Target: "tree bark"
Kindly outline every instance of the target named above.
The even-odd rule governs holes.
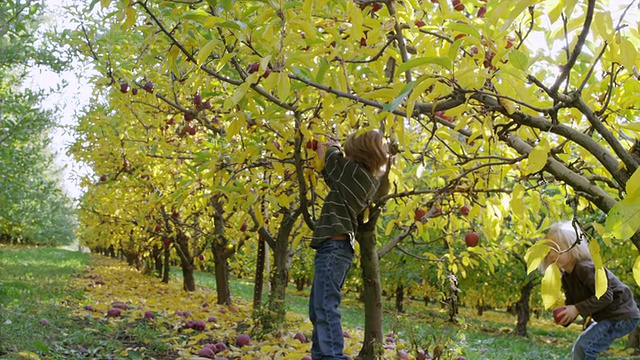
[[[253,304],[253,309],[255,310],[260,308],[262,303],[262,294],[264,283],[264,277],[265,255],[266,251],[264,238],[259,234],[258,244],[256,264],[255,279],[254,287]]]
[[[520,297],[516,305],[517,320],[516,327],[515,331],[516,335],[527,336],[527,325],[530,318],[530,308],[529,304],[532,291],[535,285],[534,281],[528,281],[520,290]]]
[[[362,272],[365,315],[365,328],[364,341],[361,349],[357,357],[364,360],[382,358],[382,294],[380,277],[379,260],[376,249],[375,222],[378,216],[376,214],[375,218],[359,227],[356,238],[360,246]]]
[[[396,303],[396,311],[403,314],[404,310],[403,306],[404,300],[404,286],[399,284],[396,288],[396,297],[395,295]]]
[[[282,218],[275,241],[275,246],[273,249],[273,268],[270,279],[271,289],[269,295],[269,310],[276,314],[276,323],[284,323],[285,317],[285,310],[286,289],[289,279],[289,271],[291,264],[293,253],[290,241],[292,231],[297,219],[301,214],[301,210],[290,211],[290,212],[281,210]]]

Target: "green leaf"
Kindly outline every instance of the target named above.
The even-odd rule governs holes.
[[[546,257],[550,250],[549,241],[545,239],[538,242],[532,246],[526,251],[524,259],[528,266],[527,269],[527,274],[529,274],[535,270],[541,264],[542,260]]]
[[[221,0],[221,4],[222,8],[226,11],[228,11],[232,10],[233,4],[234,6],[234,1],[232,0]]]
[[[547,309],[551,308],[561,297],[561,274],[559,269],[556,264],[552,264],[547,267],[544,276],[542,280],[541,288],[541,292],[544,308]]]
[[[518,69],[519,69],[526,72],[528,68],[528,57],[522,52],[518,50],[511,50],[509,53],[509,59],[512,65]]]
[[[614,205],[609,212],[605,224],[606,236],[611,236],[618,239],[629,239],[640,227],[640,191],[635,191],[634,193],[628,196]]]
[[[387,111],[390,112],[396,109],[404,100],[414,87],[416,83],[415,81],[412,81],[407,84],[404,87],[396,98],[390,103],[385,104],[383,107],[383,111]]]
[[[441,66],[447,69],[451,69],[451,60],[447,57],[424,57],[420,58],[417,58],[406,62],[402,64],[396,69],[396,74],[401,73],[406,71],[412,68],[422,65],[429,64]]]
[[[528,162],[525,171],[526,174],[531,174],[536,173],[540,171],[545,167],[550,149],[550,145],[546,139],[542,139],[534,149],[530,153],[528,157]]]
[[[636,259],[636,260],[633,267],[633,276],[636,282],[636,284],[640,285],[640,254]]]
[[[195,9],[197,10],[193,10],[187,11],[182,14],[182,18],[189,20],[200,21],[206,19],[210,17],[210,14],[201,9]]]

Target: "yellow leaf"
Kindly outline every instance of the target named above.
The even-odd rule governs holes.
[[[640,132],[640,123],[632,123],[630,124],[621,124],[620,127],[628,129],[633,131]]]
[[[18,354],[20,358],[25,359],[39,360],[40,359],[38,355],[32,352],[28,351],[23,351]]]
[[[623,65],[627,70],[627,71],[631,72],[635,64],[635,60],[638,54],[635,46],[626,38],[620,45],[620,60]]]
[[[131,28],[135,23],[137,17],[137,13],[135,9],[131,6],[127,6],[125,10],[126,16],[125,22],[122,27],[126,30],[131,29]]]
[[[595,295],[598,299],[606,292],[608,285],[608,280],[606,274],[606,272],[604,268],[596,268],[596,274]]]
[[[215,38],[209,42],[203,47],[201,49],[199,53],[198,52],[197,63],[198,65],[202,65],[204,62],[215,48],[218,42],[219,41]]]
[[[547,267],[544,276],[542,280],[541,289],[541,293],[544,306],[545,309],[549,309],[560,299],[561,295],[561,274],[559,269],[556,264],[552,264]]]
[[[287,73],[285,72],[279,72],[278,75],[278,96],[283,100],[287,99],[289,95],[290,89],[290,81]]]
[[[614,205],[609,212],[605,223],[606,235],[619,239],[629,239],[640,227],[640,191],[636,191]]]
[[[628,195],[633,194],[640,189],[640,168],[638,168],[630,178],[627,182],[626,187],[626,191]]]
[[[637,284],[640,285],[640,254],[636,259],[636,260],[633,267],[633,276]]]
[[[532,246],[526,251],[525,256],[525,261],[528,265],[527,272],[529,274],[537,268],[541,264],[542,260],[546,257],[549,252],[549,240],[544,239],[538,242]]]
[[[527,166],[525,170],[525,174],[531,174],[536,173],[540,171],[545,167],[550,149],[550,145],[546,139],[542,139],[534,149],[533,148],[528,157],[528,161]]]
[[[525,191],[524,187],[520,184],[516,184],[512,192],[511,196],[510,207],[512,212],[516,217],[520,219],[524,219],[525,215],[525,208],[523,198]]]

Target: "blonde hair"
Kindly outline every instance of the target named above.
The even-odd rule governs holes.
[[[361,134],[355,133],[351,134],[345,141],[344,146],[344,150],[347,157],[353,161],[362,165],[375,176],[381,176],[385,171],[385,167],[388,161],[388,152],[386,143],[381,132],[377,130],[370,130]]]
[[[550,251],[555,251],[559,253],[566,251],[577,261],[590,260],[591,256],[586,239],[583,235],[580,228],[576,223],[576,227],[571,221],[561,221],[553,224],[549,229],[545,237],[545,239],[550,241]],[[543,273],[550,264],[547,257],[545,257],[540,265],[540,269]]]

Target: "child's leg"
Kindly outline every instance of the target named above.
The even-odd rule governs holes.
[[[341,299],[342,287],[353,258],[353,251],[349,242],[342,240],[331,240],[323,243],[317,250],[315,260],[315,267],[309,311],[311,320],[314,325],[311,354],[313,359],[334,359],[338,360],[347,359],[343,354],[344,341],[341,323],[341,316],[338,310]]]
[[[572,360],[592,360],[597,359],[597,353],[601,352],[607,349],[614,340],[630,333],[638,325],[638,319],[628,319],[624,320],[613,321],[605,320],[591,324],[584,332],[580,334],[573,347],[572,352]]]

